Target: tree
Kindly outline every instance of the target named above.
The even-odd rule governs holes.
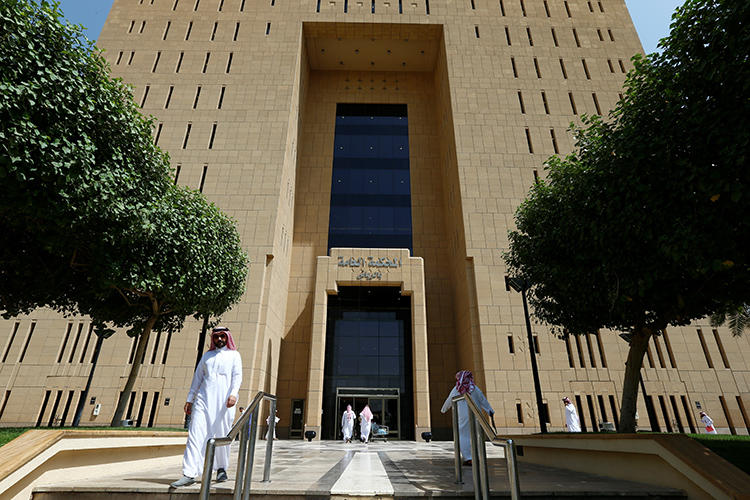
[[[711,325],[717,327],[726,323],[733,336],[740,336],[743,334],[744,330],[750,328],[750,305],[746,304],[742,304],[742,305],[734,307],[728,310],[718,311],[711,315]]]
[[[0,310],[5,318],[29,312],[36,307],[45,305],[61,310],[75,311],[77,290],[86,288],[93,275],[80,272],[107,247],[120,244],[120,235],[129,228],[143,226],[148,203],[171,187],[169,158],[154,145],[151,134],[152,120],[140,115],[129,88],[122,81],[110,78],[108,66],[91,41],[85,39],[80,26],[66,24],[57,5],[44,0],[38,3],[19,0],[1,0],[0,6],[0,172],[3,194],[0,198],[0,231],[11,244],[0,247]]]
[[[510,233],[510,247],[505,257],[510,273],[532,284],[528,296],[538,319],[574,335],[603,328],[630,332],[631,338],[623,386],[620,432],[634,432],[638,378],[649,339],[669,325],[685,325],[710,313],[750,301],[750,249],[744,241],[750,219],[747,189],[750,173],[746,166],[750,145],[750,130],[745,123],[750,113],[750,65],[748,57],[750,4],[742,0],[689,0],[674,16],[670,35],[661,42],[663,53],[633,58],[635,69],[628,74],[625,95],[606,122],[596,117],[584,119],[584,128],[574,130],[577,150],[566,158],[553,157],[547,161],[548,178],[535,184],[515,215],[517,230]]]

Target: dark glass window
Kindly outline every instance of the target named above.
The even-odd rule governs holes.
[[[412,248],[412,228],[409,163],[407,105],[377,104],[338,104],[336,122],[330,210],[328,247],[383,248]]]

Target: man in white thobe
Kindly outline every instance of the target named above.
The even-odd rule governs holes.
[[[456,384],[449,395],[441,409],[441,413],[446,413],[452,406],[452,399],[459,395],[469,393],[476,404],[479,408],[484,410],[491,416],[495,415],[493,409],[480,389],[475,386],[472,372],[468,370],[463,370],[456,373]],[[459,441],[460,445],[460,452],[464,459],[464,465],[472,465],[472,460],[470,438],[469,411],[466,402],[462,400],[458,404]]]
[[[267,426],[267,432],[264,439],[269,440],[270,430],[271,415],[269,415],[266,420]],[[276,413],[274,416],[274,428],[273,439],[275,440],[277,439],[276,432],[276,425],[280,420]]]
[[[241,359],[228,328],[218,327],[212,331],[210,348],[202,357],[196,369],[185,405],[184,410],[191,418],[186,448],[183,459],[183,477],[170,485],[174,487],[186,486],[194,483],[197,476],[201,476],[203,472],[205,450],[207,441],[211,438],[226,436],[233,422],[242,378],[242,370]],[[213,469],[217,471],[217,482],[227,480],[226,468],[229,464],[229,446],[216,447]]]
[[[346,411],[343,412],[341,424],[343,439],[346,443],[350,443],[352,438],[353,429],[355,417],[356,416],[352,409],[351,405],[347,405]]]
[[[701,420],[705,427],[707,434],[718,434],[714,426],[714,423],[710,416],[708,416],[703,410],[700,413]]]
[[[368,442],[371,429],[371,425],[373,417],[373,415],[367,403],[360,414],[360,440],[365,444]]]
[[[571,402],[571,401],[568,397],[564,397],[562,400],[565,405],[565,417],[567,432],[581,432],[580,420],[575,407]]]

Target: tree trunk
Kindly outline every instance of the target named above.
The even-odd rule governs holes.
[[[644,355],[648,346],[648,343],[652,335],[652,330],[642,327],[633,331],[628,354],[624,378],[619,430],[620,433],[634,433],[636,429],[635,417],[637,405],[639,377]]]
[[[91,362],[92,364],[85,388],[79,400],[73,422],[71,427],[79,427],[81,416],[87,399],[93,377],[97,364],[104,337],[97,335],[97,339],[94,350],[93,356]]]
[[[111,423],[111,427],[119,427],[139,371],[142,359],[147,346],[151,331],[158,318],[158,314],[153,314],[147,321],[141,334],[138,343],[132,366],[125,386],[119,398],[117,406]]]

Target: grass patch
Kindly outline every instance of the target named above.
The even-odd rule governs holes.
[[[67,427],[61,428],[67,430],[123,430],[149,432],[154,431],[158,431],[187,432],[187,430],[182,428],[169,428],[165,427],[153,428],[114,427],[102,426],[95,427],[90,426],[80,427],[75,428]],[[0,447],[6,444],[28,430],[36,428],[34,427],[9,427],[7,428],[0,428]],[[41,427],[37,429],[51,429],[46,427]],[[62,429],[57,426],[55,429]]]
[[[725,435],[721,434],[717,435],[699,434],[689,434],[690,437],[742,470],[746,473],[750,475],[750,436]]]

